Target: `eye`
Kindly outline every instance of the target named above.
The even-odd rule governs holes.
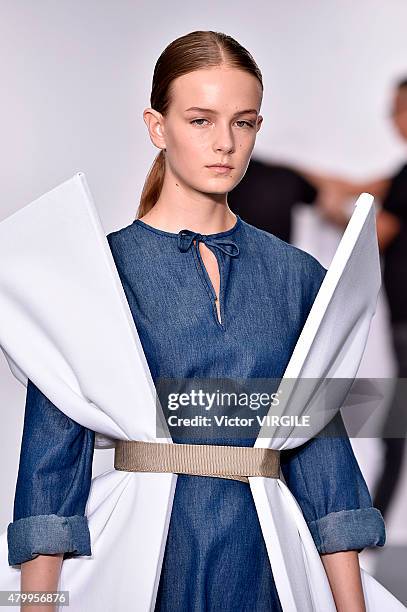
[[[246,125],[248,127],[249,127],[253,128],[254,126],[255,125],[251,122],[242,120],[238,120],[237,123],[242,123]]]
[[[189,123],[197,125],[202,126],[202,124],[199,124],[195,122],[203,121],[207,121],[206,119],[200,118],[198,119],[193,120]]]

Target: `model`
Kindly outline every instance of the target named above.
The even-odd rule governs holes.
[[[218,32],[196,31],[176,39],[164,51],[155,65],[150,106],[143,114],[152,143],[161,150],[146,180],[136,220],[107,237],[154,381],[162,379],[279,379],[283,374],[326,271],[312,256],[243,221],[228,208],[227,195],[243,178],[263,119],[260,112],[263,94],[262,74],[251,55],[235,39]],[[181,473],[178,477],[155,606],[155,611],[279,611],[281,607],[249,484],[234,479]],[[23,587],[33,589],[55,587],[64,557],[93,554],[85,512],[90,485],[95,433],[64,415],[29,381],[13,520],[8,529],[9,565],[21,563]],[[297,499],[322,558],[339,612],[362,612],[365,608],[357,553],[366,547],[385,544],[385,529],[381,513],[372,506],[370,495],[338,415],[334,420],[342,435],[315,438],[298,448],[281,454],[281,469],[287,484]],[[176,442],[240,446],[253,446],[257,431],[248,440],[240,439],[226,429],[210,435],[203,428],[172,440]],[[43,540],[43,551],[38,551],[38,533]],[[29,546],[36,532],[36,552]],[[67,524],[70,530],[69,543],[66,537]]]

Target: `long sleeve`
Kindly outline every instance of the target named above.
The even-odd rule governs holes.
[[[19,466],[14,503],[13,522],[8,525],[7,533],[9,554],[8,559],[9,565],[15,565],[34,558],[41,554],[64,553],[64,558],[81,555],[91,555],[90,535],[85,510],[91,483],[95,432],[80,425],[61,412],[29,379],[27,389],[23,433],[21,445]]]
[[[301,508],[319,553],[328,553],[349,550],[362,550],[366,547],[383,546],[386,538],[384,520],[379,510],[373,507],[371,497],[352,448],[340,412],[319,435],[299,447],[282,453],[281,468],[287,485],[295,497]]]

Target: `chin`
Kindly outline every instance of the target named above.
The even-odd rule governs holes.
[[[233,189],[237,182],[235,177],[220,177],[213,180],[205,182],[205,184],[202,184],[197,188],[208,193],[224,193]]]

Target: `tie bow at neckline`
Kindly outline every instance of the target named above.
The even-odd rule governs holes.
[[[178,247],[180,251],[185,252],[189,249],[194,239],[198,242],[200,241],[204,243],[208,246],[212,246],[220,250],[227,255],[235,258],[239,253],[239,247],[234,241],[227,237],[212,237],[209,235],[203,235],[197,232],[193,232],[192,230],[184,229],[178,233]]]

